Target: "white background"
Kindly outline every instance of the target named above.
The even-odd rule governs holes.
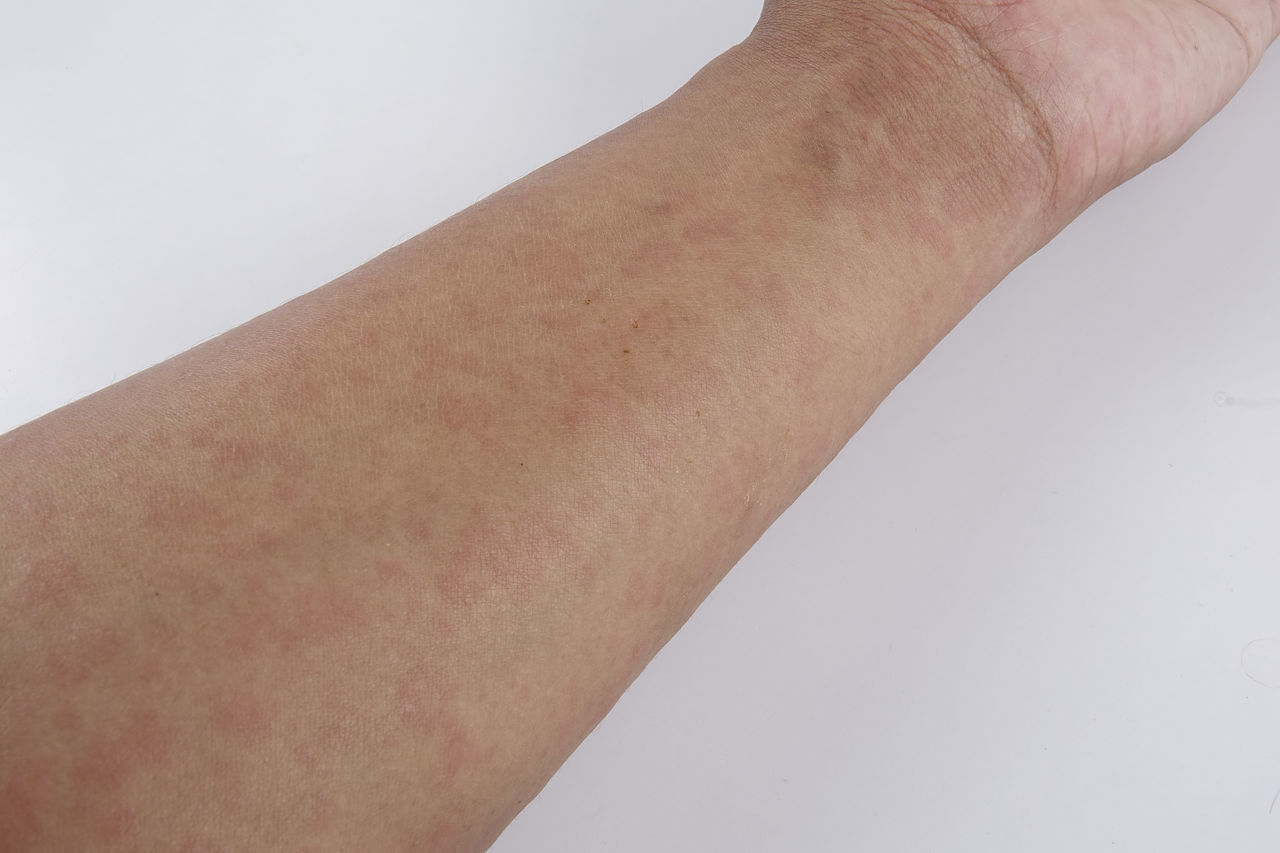
[[[1102,201],[992,294],[892,395],[842,455],[746,558],[493,849],[497,851],[1280,851],[1280,692],[1280,674],[1280,76],[1280,56],[1272,56],[1236,102],[1180,153]],[[661,100],[706,61],[747,34],[759,7],[748,0],[558,0],[177,3],[9,3],[0,32],[0,430],[12,427],[174,354],[328,280]]]

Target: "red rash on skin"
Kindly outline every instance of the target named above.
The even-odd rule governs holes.
[[[652,578],[640,572],[634,572],[628,579],[623,599],[623,605],[632,612],[647,610],[655,611],[661,608],[667,596],[666,588],[659,578]]]
[[[98,836],[103,842],[111,842],[119,840],[128,835],[135,827],[138,819],[132,810],[125,808],[117,808],[97,822],[96,828]]]
[[[332,826],[335,818],[339,813],[339,809],[335,800],[331,797],[322,793],[318,793],[313,796],[312,809],[312,824],[314,829],[322,831]]]
[[[685,257],[685,247],[675,239],[657,239],[644,244],[635,251],[622,265],[620,271],[624,279],[645,279],[662,276]]]
[[[374,570],[379,577],[385,581],[394,581],[403,577],[406,570],[405,564],[401,561],[388,559],[377,559],[374,564]]]
[[[622,393],[615,387],[606,385],[594,374],[579,368],[566,377],[569,383],[561,408],[560,417],[561,424],[567,429],[575,432],[583,428],[599,422],[602,413],[616,410],[616,402]]]
[[[910,224],[910,233],[927,246],[942,259],[952,259],[957,251],[956,241],[951,231],[938,219],[922,212],[911,217]]]
[[[352,592],[331,581],[307,581],[291,584],[288,590],[272,588],[261,577],[251,576],[245,580],[240,608],[231,616],[224,633],[224,642],[238,654],[252,654],[271,644],[285,651],[347,636],[368,624],[364,605]]]
[[[414,666],[401,681],[396,693],[400,706],[400,718],[406,726],[423,735],[434,736],[445,727],[446,721],[457,716],[457,692],[447,671],[436,663],[426,662]]]
[[[241,739],[254,739],[270,734],[277,712],[274,707],[248,691],[233,689],[215,693],[210,700],[210,718],[215,731]]]
[[[169,759],[172,743],[172,733],[160,724],[157,712],[148,710],[134,710],[124,732],[116,738],[97,737],[83,752],[84,756],[73,768],[73,777],[78,788],[85,792],[91,789],[116,792],[134,775],[141,770],[165,766]]]
[[[143,524],[150,528],[169,529],[210,528],[216,530],[223,530],[230,526],[231,519],[220,510],[217,504],[199,490],[186,487],[154,485],[143,494]]]
[[[267,448],[262,443],[242,440],[236,441],[217,438],[214,430],[207,428],[195,430],[189,441],[190,448],[205,451],[210,462],[220,469],[227,469],[232,476],[241,476],[250,468],[264,462],[267,455]]]
[[[72,704],[67,703],[54,712],[50,719],[54,727],[62,733],[74,733],[82,726],[82,717]]]
[[[303,461],[300,454],[283,443],[233,440],[218,437],[221,432],[208,427],[195,430],[188,440],[188,446],[203,453],[207,464],[220,475],[235,480],[266,476],[271,477],[270,487],[274,497],[282,503],[291,503],[298,493],[303,471]]]
[[[442,375],[459,373],[471,376],[484,376],[484,362],[477,354],[457,349],[456,344],[450,344],[434,338],[416,346],[414,352],[415,362],[418,366],[414,372],[412,378],[415,385],[431,385]],[[479,315],[466,321],[479,323]]]
[[[444,732],[444,740],[442,748],[441,767],[445,781],[455,782],[463,768],[486,758],[497,752],[495,747],[491,747],[489,755],[486,755],[468,733],[465,718],[458,716],[451,716],[443,719],[441,724]]]
[[[477,510],[463,527],[448,564],[433,577],[433,586],[440,599],[454,606],[475,604],[490,594],[523,598],[541,581],[551,563],[564,561],[574,543],[567,525],[549,512],[534,509],[516,522],[484,510]]]
[[[405,531],[409,539],[420,546],[424,546],[434,541],[436,534],[436,520],[428,516],[423,516],[411,520],[406,524]]]
[[[717,210],[702,216],[689,222],[683,226],[681,233],[684,241],[695,246],[715,241],[733,240],[739,238],[744,225],[743,215],[736,210]]]
[[[301,477],[294,475],[280,475],[273,480],[271,487],[272,497],[279,503],[286,506],[295,502],[300,492]]]
[[[410,848],[410,853],[433,853],[439,851],[452,849],[456,847],[461,838],[460,829],[453,823],[446,821],[442,821],[433,829],[424,846]]]
[[[116,659],[123,649],[124,643],[119,633],[107,626],[85,634],[79,634],[46,655],[44,664],[51,682],[59,688],[83,684],[91,675]]]
[[[488,395],[477,393],[447,393],[436,399],[440,422],[451,431],[481,436],[491,430],[496,416],[495,404]]]
[[[24,851],[32,847],[44,829],[40,816],[52,792],[51,782],[55,763],[51,758],[36,757],[19,760],[13,768],[9,777],[0,786],[0,853]]]
[[[178,853],[224,853],[223,849],[201,840],[191,839],[186,839],[178,849]]]
[[[24,608],[33,609],[46,607],[62,609],[66,607],[75,596],[86,588],[79,564],[70,558],[55,557],[35,561],[24,577],[19,581],[18,598]]]
[[[247,537],[234,538],[229,541],[220,542],[214,546],[213,550],[218,556],[231,560],[237,560],[249,556],[264,556],[269,554],[281,545],[281,536],[264,529],[259,529],[254,531]]]

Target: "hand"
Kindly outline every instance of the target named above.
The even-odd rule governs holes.
[[[1267,47],[1280,35],[1280,0],[842,0],[836,3],[816,0],[767,0],[762,23],[782,23],[800,35],[806,26],[826,40],[843,34],[855,39],[866,32],[866,20],[878,14],[923,21],[925,31],[951,30],[953,44],[967,46],[1009,84],[1009,91],[1025,104],[1048,132],[1056,174],[1058,200],[1069,215],[1173,151],[1228,102],[1257,65]],[[920,27],[897,27],[896,32],[922,31]]]

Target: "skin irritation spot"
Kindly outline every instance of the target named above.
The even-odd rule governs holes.
[[[368,621],[363,602],[351,591],[332,581],[308,581],[270,586],[262,578],[254,576],[247,579],[238,601],[239,609],[230,618],[222,634],[225,645],[238,654],[254,654],[274,648],[285,651],[351,636],[367,626]]]
[[[732,240],[740,236],[743,226],[743,217],[739,212],[731,210],[720,210],[708,214],[687,224],[682,230],[682,237],[692,245],[699,246],[714,242]]]
[[[230,519],[213,500],[197,489],[181,487],[154,488],[143,496],[143,523],[146,527],[171,531],[176,528],[202,528],[220,531],[230,526]]]
[[[54,557],[35,561],[19,583],[18,598],[24,608],[32,610],[44,608],[63,609],[80,593],[86,589],[80,566],[76,561],[66,557]]]
[[[151,710],[135,710],[125,731],[115,738],[97,738],[84,752],[85,757],[76,764],[73,770],[73,778],[80,789],[114,792],[119,790],[128,780],[141,771],[165,766],[169,762],[172,746],[172,733],[162,726],[157,713]]]
[[[109,626],[76,634],[46,655],[44,665],[52,683],[60,687],[69,687],[84,684],[95,674],[99,673],[120,655],[124,647],[124,641],[116,630]]]
[[[0,849],[15,851],[33,849],[44,829],[41,815],[52,792],[54,761],[48,758],[38,757],[19,760],[13,767],[11,775],[0,785],[0,813],[3,817],[0,827],[3,832],[0,842]]]
[[[911,232],[915,237],[926,245],[939,257],[943,259],[952,259],[957,251],[956,243],[951,233],[940,220],[924,213],[918,213],[912,216],[911,225]]]
[[[639,247],[621,267],[622,276],[627,279],[648,278],[657,278],[667,273],[683,259],[685,250],[682,242],[675,239],[654,240]]]
[[[59,708],[51,717],[50,721],[55,729],[64,733],[72,733],[80,729],[82,722],[81,716],[73,704],[68,703]]]
[[[260,528],[245,536],[236,536],[215,545],[213,549],[218,556],[227,559],[237,560],[249,557],[259,557],[266,556],[277,550],[282,541],[280,536],[265,529]]]
[[[300,488],[301,478],[296,475],[282,475],[275,478],[271,485],[271,492],[274,499],[282,505],[288,505],[294,503],[300,494]]]
[[[438,411],[441,423],[452,432],[484,433],[491,429],[496,419],[496,408],[488,396],[480,393],[450,393],[439,396],[437,403]]]
[[[474,605],[485,599],[524,600],[545,579],[547,571],[554,566],[565,568],[576,568],[581,561],[574,531],[567,521],[548,509],[538,508],[527,511],[515,520],[484,510],[477,510],[460,532],[448,564],[440,569],[433,578],[434,590],[442,601],[454,606]]]
[[[663,607],[668,593],[668,587],[658,578],[651,577],[645,573],[638,571],[629,576],[623,599],[624,607],[632,614],[657,611]]]
[[[404,576],[406,569],[405,565],[402,561],[389,559],[378,559],[374,565],[375,573],[384,581],[394,581],[399,579]]]
[[[133,831],[137,823],[137,816],[132,810],[125,808],[115,808],[97,823],[97,832],[100,839],[105,842],[114,842],[122,839]]]
[[[339,813],[338,805],[334,798],[322,793],[314,795],[312,806],[312,824],[315,829],[323,831],[332,826]]]
[[[215,730],[238,739],[255,739],[269,734],[277,714],[273,707],[252,693],[244,690],[232,689],[215,693],[209,700],[211,722]]]
[[[457,714],[457,691],[452,678],[445,668],[433,662],[425,662],[412,667],[399,684],[396,694],[400,710],[400,717],[403,724],[417,733],[433,737],[448,727],[449,718]]]

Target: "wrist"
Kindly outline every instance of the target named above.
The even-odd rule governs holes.
[[[957,226],[1004,219],[1004,226],[1025,234],[1025,255],[1035,251],[1065,223],[1069,206],[1059,196],[1059,155],[1053,131],[1037,103],[961,15],[943,4],[915,1],[838,4],[795,2],[767,6],[763,18],[740,49],[777,81],[779,94],[789,104],[793,129],[801,135],[802,161],[827,188],[827,202],[865,206],[875,198],[928,210],[931,201],[942,219]]]

